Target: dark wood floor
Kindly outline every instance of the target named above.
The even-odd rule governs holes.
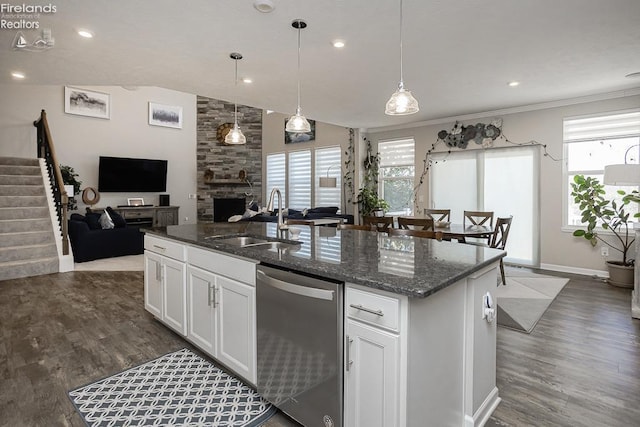
[[[0,426],[84,426],[66,395],[69,390],[175,350],[190,346],[182,339],[154,320],[143,308],[143,285],[141,272],[76,272],[0,282]],[[530,335],[498,328],[498,384],[502,401],[488,425],[495,426],[631,426],[640,425],[640,321],[630,318],[630,291],[610,287],[599,282],[574,277],[554,302]],[[281,415],[267,423],[269,427],[296,425]]]

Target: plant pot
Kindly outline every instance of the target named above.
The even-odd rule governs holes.
[[[620,262],[614,261],[607,261],[607,264],[609,272],[609,276],[608,283],[613,286],[625,288],[634,288],[634,266],[627,266]]]

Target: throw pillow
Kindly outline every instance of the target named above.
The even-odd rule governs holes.
[[[112,229],[114,228],[114,224],[107,211],[103,211],[105,212],[100,216],[100,224],[102,228],[103,229]]]
[[[97,230],[102,229],[100,222],[100,220],[101,214],[97,213],[87,213],[85,217],[85,220],[90,230]]]
[[[116,212],[115,212],[110,206],[105,209],[112,220],[114,224],[114,228],[122,228],[126,227],[127,224],[125,220],[121,215]]]

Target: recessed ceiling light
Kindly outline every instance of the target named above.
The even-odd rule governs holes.
[[[624,77],[631,78],[640,78],[640,72],[634,72],[632,73],[628,74]]]
[[[337,40],[333,41],[333,46],[336,48],[343,48],[345,46],[345,42],[342,40]]]
[[[516,81],[512,81],[508,83],[508,86],[512,87],[516,87],[520,85],[520,82]]]
[[[243,83],[249,84],[252,83],[252,79],[250,78],[245,77],[245,78],[242,79]]]
[[[253,5],[255,9],[263,13],[268,13],[272,12],[275,8],[274,3],[270,0],[255,0]]]
[[[93,38],[93,34],[91,31],[84,29],[80,29],[77,31],[78,35],[79,35],[84,38]]]
[[[23,79],[27,76],[24,73],[16,71],[15,71],[11,73],[11,76],[15,79]]]

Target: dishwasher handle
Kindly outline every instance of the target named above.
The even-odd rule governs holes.
[[[285,292],[291,293],[311,298],[324,300],[333,301],[335,296],[335,291],[305,286],[298,285],[283,281],[270,276],[258,269],[257,274],[257,280],[265,284]]]

